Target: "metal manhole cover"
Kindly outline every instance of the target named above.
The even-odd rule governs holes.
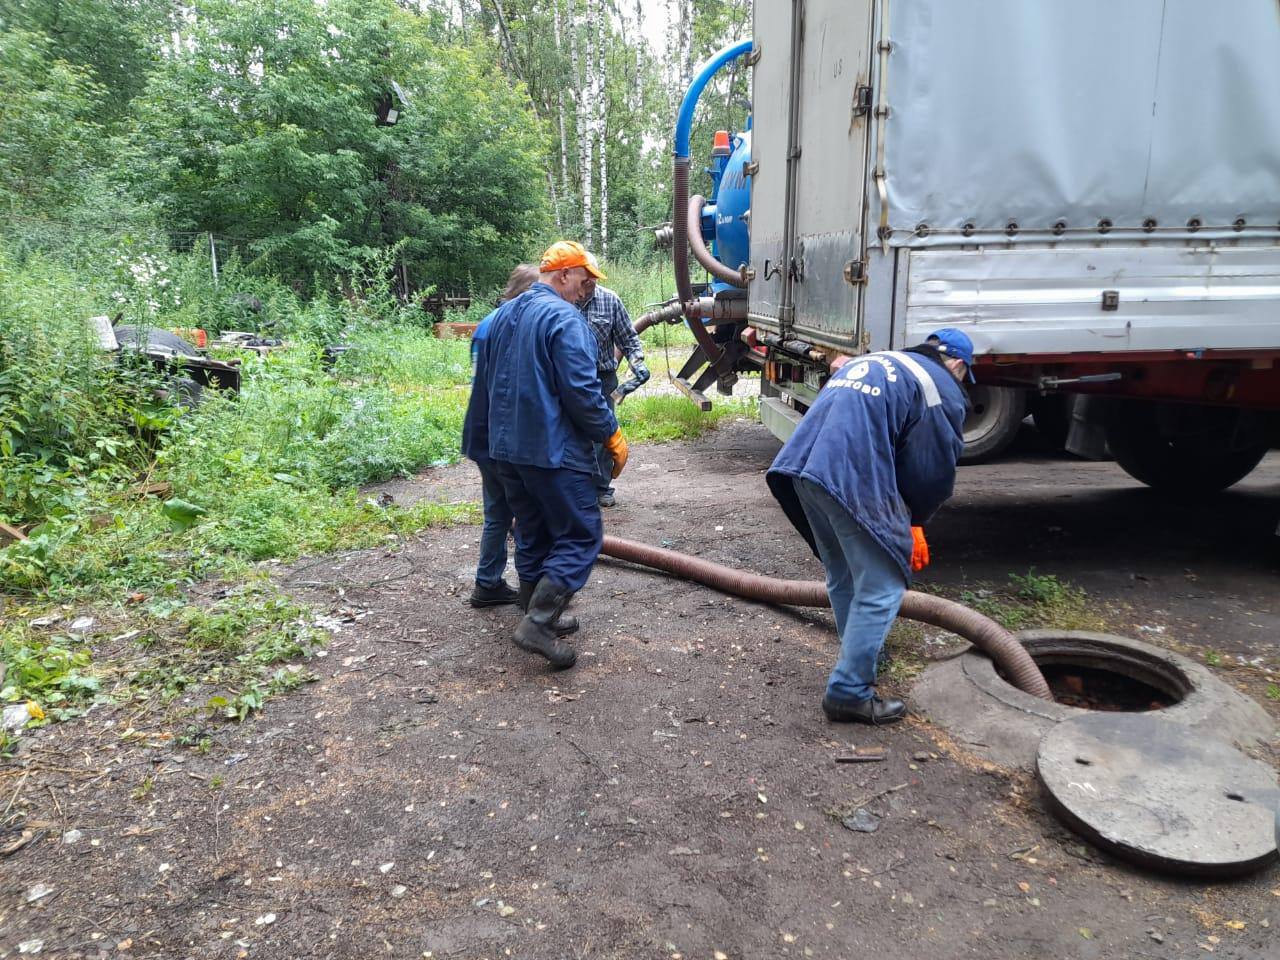
[[[1075,831],[1115,855],[1152,868],[1191,875],[1221,877],[1239,875],[1256,870],[1277,857],[1276,814],[1280,799],[1274,772],[1224,742],[1153,714],[1096,713],[1064,721],[1047,732],[1039,744],[1036,770],[1057,814]]]

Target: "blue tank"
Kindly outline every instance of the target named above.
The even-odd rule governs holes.
[[[745,169],[751,158],[751,133],[749,129],[733,138],[732,151],[727,160],[721,156],[710,170],[713,182],[713,193],[704,208],[702,223],[703,236],[714,256],[723,263],[735,270],[743,264],[749,263],[749,231],[747,215],[750,205],[751,180]],[[713,294],[739,289],[718,279],[712,285]]]

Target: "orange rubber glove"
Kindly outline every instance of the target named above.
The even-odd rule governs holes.
[[[930,564],[929,548],[925,536],[923,528],[919,526],[913,526],[911,529],[913,541],[913,548],[911,562],[911,569],[918,572]]]
[[[613,458],[612,477],[617,478],[621,473],[626,464],[629,454],[628,444],[619,428],[613,435],[604,442],[605,447]]]

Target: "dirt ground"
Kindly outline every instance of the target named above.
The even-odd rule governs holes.
[[[583,623],[577,667],[559,674],[511,645],[512,611],[475,612],[466,606],[479,532],[472,526],[429,532],[412,541],[280,571],[283,585],[345,622],[313,669],[322,679],[278,700],[241,726],[211,724],[212,748],[203,753],[148,736],[120,737],[126,716],[106,710],[31,734],[0,790],[0,807],[25,811],[36,839],[0,861],[0,957],[42,940],[42,956],[77,957],[731,958],[891,956],[895,958],[1276,958],[1280,936],[1280,866],[1237,883],[1199,884],[1141,873],[1085,846],[1046,813],[1031,777],[978,761],[924,720],[884,729],[830,726],[817,707],[835,646],[828,614],[761,607],[605,560],[574,606]],[[1036,569],[1083,585],[1117,632],[1258,663],[1226,672],[1257,694],[1279,665],[1280,457],[1274,456],[1239,488],[1192,508],[1163,503],[1112,466],[1045,456],[1027,445],[1003,462],[961,470],[957,495],[929,531],[935,563],[920,586],[956,590]],[[781,577],[818,577],[821,570],[766,495],[763,474],[777,446],[761,425],[739,421],[693,443],[635,448],[607,530]],[[384,488],[397,498],[475,499],[479,480],[466,464]],[[835,764],[835,756],[875,745],[888,750],[882,763]],[[881,819],[875,833],[852,832],[840,819],[859,807]]]

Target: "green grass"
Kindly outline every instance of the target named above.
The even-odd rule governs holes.
[[[308,606],[285,595],[259,574],[242,584],[226,587],[219,598],[207,602],[190,599],[177,592],[121,612],[104,611],[104,626],[86,636],[69,634],[64,620],[49,626],[31,626],[27,609],[0,630],[0,655],[7,669],[1,700],[36,703],[45,715],[27,724],[33,727],[74,717],[95,702],[135,705],[131,724],[142,726],[141,717],[152,712],[164,714],[178,697],[202,691],[199,706],[177,710],[178,718],[198,714],[242,721],[270,698],[314,678],[301,664],[322,646],[327,635],[313,625],[315,616]],[[132,629],[110,640],[104,635],[127,623]],[[103,649],[104,658],[95,658],[95,647]],[[190,739],[196,745],[208,737]]]
[[[470,384],[472,374],[469,339],[438,339],[426,329],[400,326],[392,328],[378,328],[362,330],[347,340],[355,348],[343,356],[337,371],[339,376],[365,381],[404,386],[441,386]]]
[[[673,362],[673,367],[678,368],[688,356],[696,342],[692,332],[685,322],[675,324],[664,323],[647,329],[641,333],[641,340],[647,356],[660,354],[669,351]]]
[[[911,683],[925,668],[927,662],[921,653],[924,636],[923,627],[915,622],[898,619],[894,623],[886,640],[883,655],[883,664],[880,674],[882,679],[895,686],[903,688]]]
[[[279,284],[260,278],[245,286],[235,263],[227,264],[221,287],[211,283],[204,261],[164,251],[112,250],[78,261],[10,253],[0,241],[0,520],[25,528],[29,537],[0,549],[0,702],[30,700],[47,708],[46,722],[73,715],[104,694],[104,682],[165,703],[195,683],[218,688],[216,711],[241,720],[274,694],[301,683],[302,672],[285,665],[302,653],[296,630],[308,617],[297,604],[234,589],[226,603],[186,606],[182,619],[166,621],[123,604],[128,597],[178,604],[194,583],[214,578],[230,584],[259,582],[255,562],[370,546],[437,525],[477,520],[476,503],[379,506],[360,492],[363,485],[455,460],[471,372],[467,343],[438,341],[378,290],[364,300],[322,296],[305,303]],[[268,328],[294,344],[265,358],[242,356],[243,391],[236,397],[211,396],[196,410],[182,411],[154,393],[163,379],[147,366],[131,365],[97,349],[85,319],[119,311],[124,321],[159,327]],[[28,624],[60,602],[96,615],[101,622],[144,623],[146,633],[96,664],[92,645],[77,636]],[[355,346],[331,371],[323,366],[321,345],[340,339]],[[262,314],[247,314],[230,290],[253,293],[264,303]],[[141,484],[166,484],[162,496],[142,496],[132,489]]]
[[[603,265],[608,278],[603,284],[617,293],[634,319],[656,304],[675,296],[675,284],[671,266],[668,261],[633,264],[610,262]]]
[[[59,720],[76,713],[93,698],[100,688],[100,681],[91,669],[91,656],[84,643],[67,634],[42,637],[24,623],[9,623],[0,627],[0,662],[6,667],[0,684],[0,703],[31,701],[39,705],[50,720]]]
[[[643,314],[676,296],[674,277],[670,263],[666,260],[635,265],[620,263],[609,263],[604,266],[609,279],[603,283],[619,295],[634,323]],[[683,352],[680,361],[687,355],[687,348],[695,343],[692,333],[683,321],[677,324],[662,324],[645,330],[641,336],[647,355],[662,349],[664,342],[671,347],[679,347]]]
[[[1097,607],[1083,590],[1052,575],[1037,574],[1033,569],[1024,574],[1010,574],[1006,585],[965,590],[959,596],[960,602],[997,621],[1010,630],[1019,630],[1036,628],[1074,630],[1099,630],[1105,628],[1105,621]]]
[[[178,255],[152,244],[74,259],[15,254],[0,241],[0,519],[27,529],[28,538],[0,549],[0,702],[31,700],[47,709],[45,722],[67,718],[105,697],[167,704],[194,688],[215,690],[206,707],[211,714],[243,720],[272,696],[306,681],[298,662],[315,646],[306,609],[264,585],[258,564],[369,546],[435,526],[478,521],[476,503],[423,503],[382,507],[360,491],[365,485],[456,460],[472,372],[467,341],[437,340],[419,315],[374,286],[363,299],[320,295],[307,302],[269,278],[247,276],[233,260],[215,285],[203,257]],[[243,388],[236,398],[212,395],[195,410],[181,410],[155,392],[165,379],[145,365],[127,364],[98,350],[84,322],[88,316],[119,311],[124,321],[161,328],[266,329],[292,344],[265,357],[239,354]],[[754,400],[721,400],[705,415],[682,397],[638,394],[619,407],[620,423],[632,443],[694,439],[731,417],[754,414]],[[669,267],[609,264],[610,282],[636,317],[673,293]],[[29,622],[61,603],[141,634],[113,646]],[[693,338],[683,326],[646,333],[652,355],[664,337],[681,363]],[[228,585],[224,601],[193,603],[191,586],[211,579]],[[322,345],[342,341],[354,347],[329,370],[322,361]],[[263,304],[257,313],[229,292],[250,293]],[[142,495],[139,486],[164,484],[160,496]],[[487,312],[487,303],[478,298],[471,313]]]
[[[673,395],[647,395],[641,394],[629,396],[617,409],[619,424],[629,443],[653,442],[658,443],[697,438],[727,420],[735,417],[755,415],[755,402],[749,399],[729,398],[715,401],[711,410],[704,413],[685,397]]]

